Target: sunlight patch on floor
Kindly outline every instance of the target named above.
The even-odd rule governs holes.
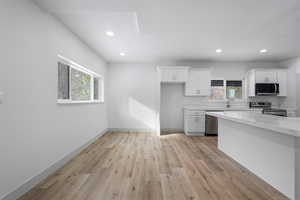
[[[151,109],[145,105],[135,99],[131,97],[130,97],[128,102],[129,106],[129,110],[131,117],[139,121],[145,125],[150,129],[156,132],[157,128],[157,125],[159,114],[155,111]]]

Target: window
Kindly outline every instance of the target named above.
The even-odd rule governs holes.
[[[211,95],[209,98],[209,100],[224,100],[228,99],[235,100],[243,100],[243,81],[241,80],[224,80],[221,79],[217,80],[211,80]]]
[[[72,61],[61,56],[59,56],[58,69],[58,103],[89,103],[104,102],[104,85],[102,76],[99,75],[79,65]]]
[[[227,99],[237,99],[242,100],[243,98],[242,85],[242,81],[240,80],[227,80],[226,83],[226,95]]]
[[[211,80],[211,96],[208,98],[211,100],[224,100],[225,98],[224,94],[225,94],[224,84],[224,80]]]

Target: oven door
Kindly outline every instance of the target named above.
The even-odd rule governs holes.
[[[255,87],[256,95],[257,96],[275,96],[279,94],[279,84],[277,83],[256,83]]]
[[[268,115],[273,115],[278,116],[287,117],[287,110],[279,109],[263,109],[262,113]]]

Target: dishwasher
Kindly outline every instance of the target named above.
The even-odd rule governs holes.
[[[205,136],[217,136],[218,134],[218,118],[213,116],[207,115],[205,115]],[[222,110],[208,110],[205,112],[225,112]]]

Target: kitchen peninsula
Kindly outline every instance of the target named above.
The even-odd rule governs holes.
[[[218,118],[219,135],[218,142],[218,148],[226,154],[231,157],[245,167],[291,199],[295,200],[300,198],[300,119],[298,118],[288,118],[275,116],[265,115],[253,112],[225,111],[227,112],[211,112],[207,114]]]

